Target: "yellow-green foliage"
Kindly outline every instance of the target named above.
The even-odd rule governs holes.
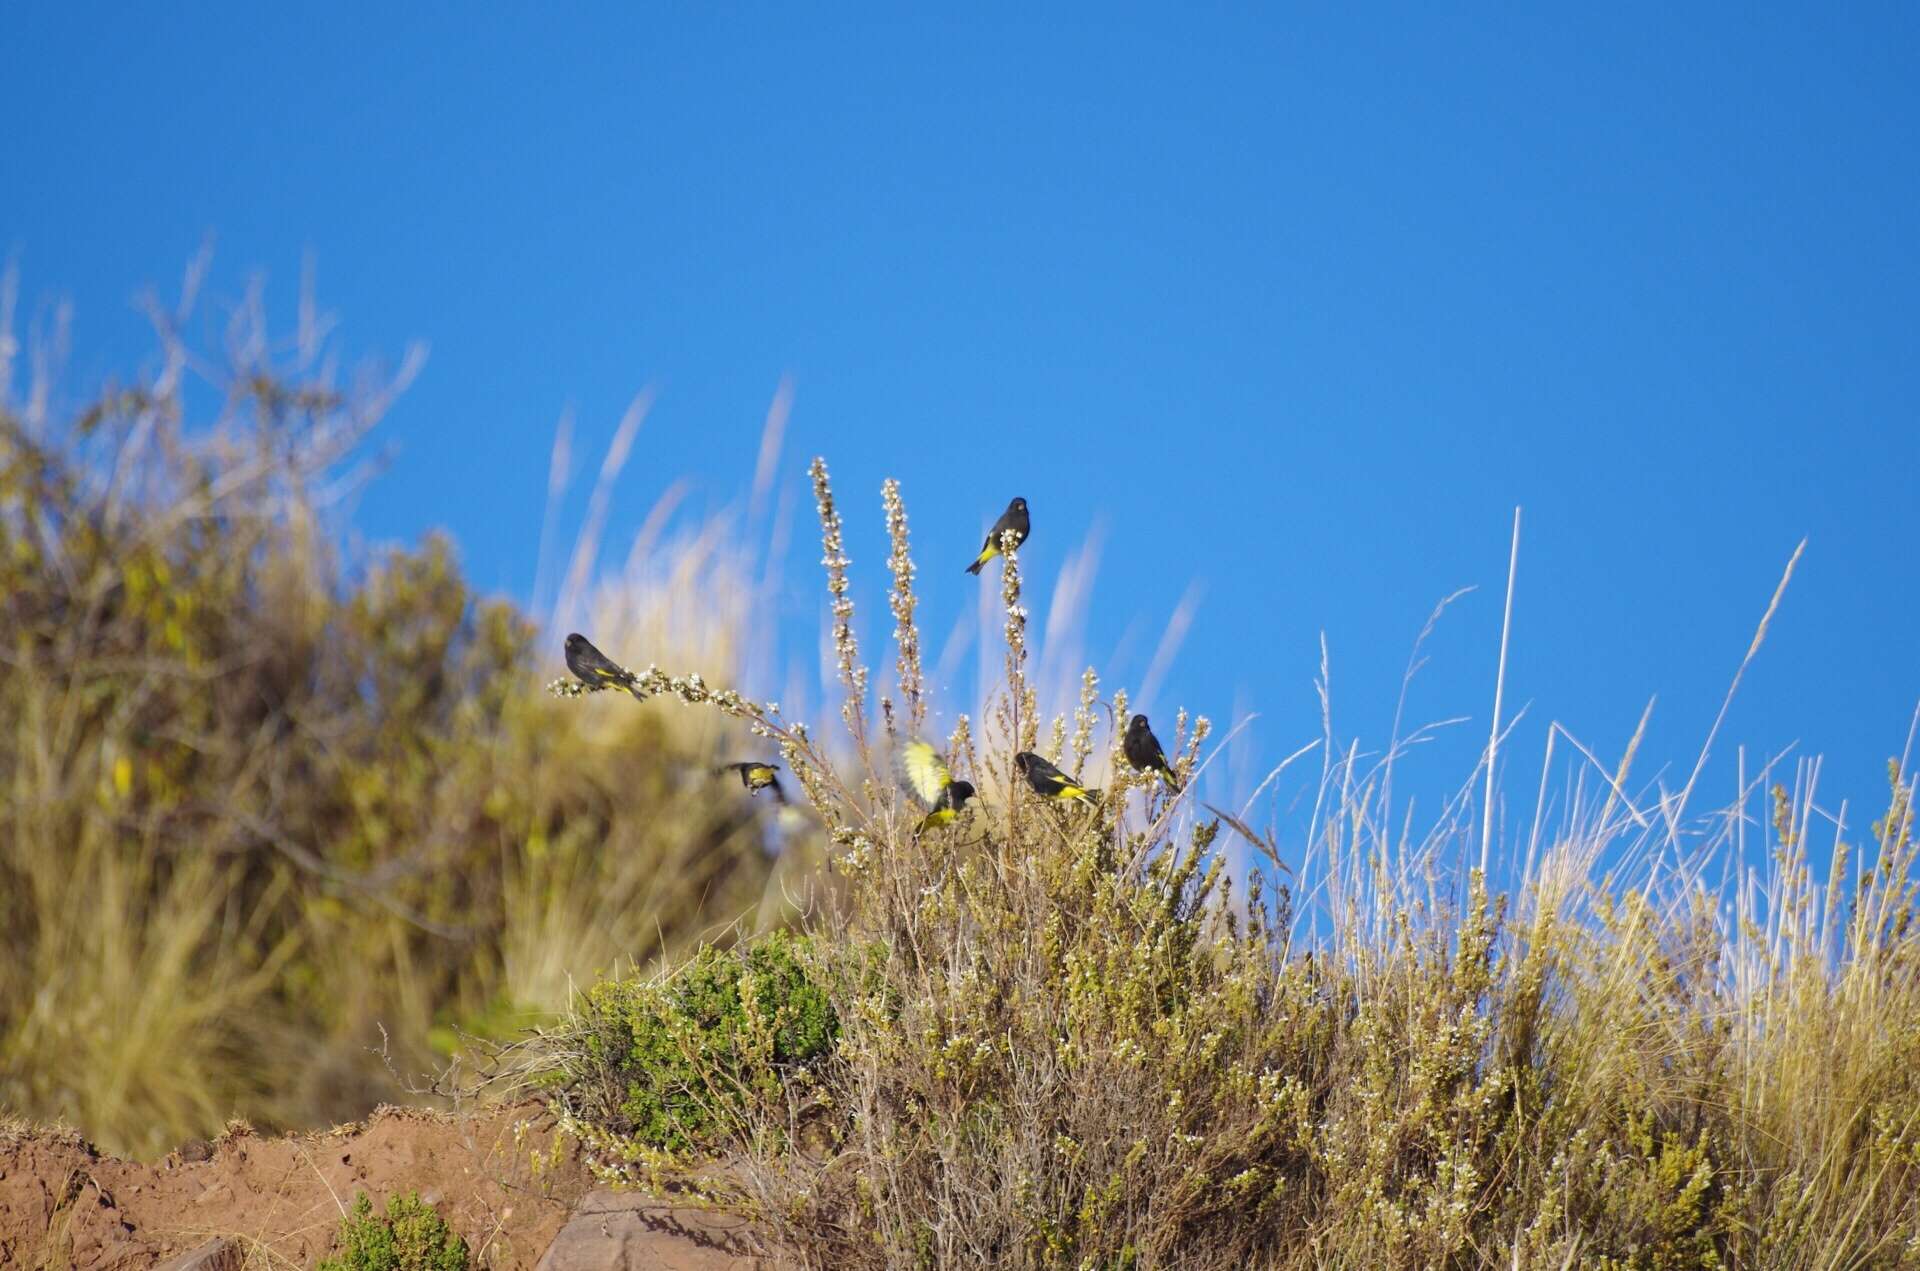
[[[41,1120],[68,1119],[114,1150],[154,1153],[240,1114],[265,1125],[343,1120],[400,1093],[376,1049],[385,1028],[394,1068],[415,1074],[438,1064],[461,1028],[509,1034],[564,1007],[569,983],[631,959],[645,966],[760,903],[768,874],[756,804],[719,787],[710,798],[684,798],[684,774],[713,763],[713,739],[685,714],[599,701],[579,710],[537,691],[560,661],[511,606],[474,595],[444,539],[343,560],[324,512],[341,463],[378,414],[385,386],[336,392],[325,364],[241,360],[226,377],[179,386],[186,353],[165,338],[167,375],[62,418],[43,406],[56,392],[0,402],[0,1043],[0,1107]]]
[[[464,1240],[449,1228],[437,1212],[412,1192],[390,1196],[383,1215],[375,1217],[370,1199],[363,1193],[357,1195],[349,1213],[342,1219],[336,1241],[337,1253],[320,1261],[317,1271],[467,1271],[470,1253]]]
[[[984,727],[962,716],[947,746],[959,773],[992,792],[954,829],[917,833],[923,810],[890,775],[888,751],[922,719],[904,505],[888,485],[900,697],[870,716],[832,490],[815,465],[849,739],[838,751],[745,698],[703,695],[662,672],[648,688],[719,713],[774,741],[833,838],[833,888],[809,919],[808,976],[826,990],[839,1025],[831,1053],[764,1099],[703,1101],[701,1146],[729,1158],[727,1198],[751,1210],[811,1267],[1811,1267],[1920,1265],[1920,966],[1906,781],[1894,773],[1895,801],[1858,886],[1812,889],[1789,807],[1768,889],[1724,898],[1699,885],[1696,856],[1657,874],[1636,862],[1697,849],[1612,805],[1547,847],[1512,897],[1491,896],[1477,871],[1453,870],[1368,827],[1389,822],[1368,791],[1329,776],[1321,828],[1295,852],[1317,857],[1317,908],[1296,920],[1293,892],[1253,877],[1235,895],[1214,819],[1170,812],[1165,790],[1107,757],[1098,809],[1043,803],[1007,777],[1009,753],[1044,734],[1025,677],[1026,635],[1015,552],[1006,561],[1008,677]],[[566,1054],[558,1097],[607,1171],[651,1183],[677,1170],[716,1185],[683,1140],[636,1133],[630,1110],[590,1098],[597,1068],[577,1058],[611,1014],[658,989],[608,982],[554,1039]],[[679,1032],[663,1060],[640,1062],[643,1106],[699,1086],[705,1051]],[[1076,720],[1053,720],[1049,753],[1077,773],[1104,758],[1093,753],[1092,672]],[[1603,850],[1646,882],[1631,888],[1594,875]],[[1190,776],[1205,721],[1197,721],[1176,762]]]
[[[576,1117],[646,1147],[675,1151],[708,1144],[731,1110],[778,1096],[782,1083],[828,1052],[839,1026],[824,990],[812,981],[806,964],[810,941],[778,931],[733,952],[707,948],[670,975],[656,980],[607,980],[583,994],[579,1004],[580,1049],[570,1064]]]

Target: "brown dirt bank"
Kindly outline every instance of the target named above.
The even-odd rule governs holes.
[[[536,1104],[484,1108],[461,1117],[387,1106],[364,1121],[318,1133],[265,1138],[240,1128],[212,1142],[188,1142],[151,1166],[100,1155],[76,1133],[0,1125],[0,1267],[94,1270],[149,1268],[224,1236],[246,1253],[249,1266],[309,1267],[328,1251],[344,1205],[365,1190],[380,1208],[390,1192],[419,1191],[469,1243],[476,1267],[531,1267],[593,1185],[570,1145],[557,1136],[551,1117]]]

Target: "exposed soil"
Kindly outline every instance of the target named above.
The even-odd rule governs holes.
[[[467,1239],[477,1268],[532,1267],[593,1185],[582,1164],[541,1106],[529,1104],[485,1109],[460,1117],[408,1109],[382,1108],[366,1121],[319,1133],[265,1139],[242,1129],[210,1142],[190,1141],[153,1166],[101,1156],[75,1133],[0,1128],[0,1266],[95,1271],[149,1268],[224,1236],[245,1251],[251,1267],[310,1267],[329,1250],[344,1207],[365,1190],[380,1210],[390,1192],[418,1191]],[[671,1257],[677,1234],[663,1230],[661,1254]]]

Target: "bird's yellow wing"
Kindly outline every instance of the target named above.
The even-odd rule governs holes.
[[[935,803],[951,779],[951,773],[945,761],[931,745],[922,741],[912,741],[905,746],[902,753],[902,766],[909,783],[916,793],[929,804]]]

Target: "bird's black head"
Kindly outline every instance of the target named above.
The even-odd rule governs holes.
[[[589,643],[584,636],[576,632],[568,635],[565,641],[565,648],[570,653],[578,653],[589,647]]]
[[[1035,760],[1036,756],[1030,752],[1019,752],[1014,757],[1014,762],[1017,770],[1024,775],[1028,770],[1031,763]]]
[[[1150,726],[1147,717],[1143,714],[1137,714],[1131,717],[1128,727],[1129,733],[1139,734],[1148,731]]]
[[[1015,497],[1011,502],[1009,506],[1010,511],[1026,512],[1027,508],[1027,501],[1022,497]]]
[[[962,780],[955,780],[950,783],[947,788],[951,806],[957,811],[970,799],[976,794],[975,787],[969,782]]]

